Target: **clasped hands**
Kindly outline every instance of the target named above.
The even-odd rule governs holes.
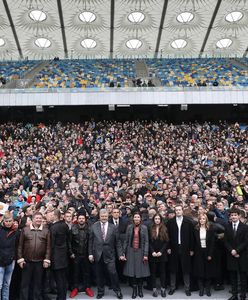
[[[236,250],[234,248],[231,252],[231,255],[235,257],[235,258],[239,258],[240,256]]]

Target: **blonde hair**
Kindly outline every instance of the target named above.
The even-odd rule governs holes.
[[[205,226],[207,231],[208,229],[209,231],[209,223],[208,218],[206,214],[200,214],[198,217],[198,222],[196,226],[197,229],[201,228],[200,227],[200,219],[203,217],[205,217],[206,221]]]

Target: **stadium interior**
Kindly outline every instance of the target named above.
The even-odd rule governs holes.
[[[165,192],[176,201],[171,195],[181,186],[185,187],[176,197],[185,196],[191,205],[195,196],[205,200],[205,190],[196,195],[190,187],[206,179],[206,190],[214,191],[211,202],[197,205],[209,211],[223,191],[232,194],[233,199],[229,208],[241,197],[246,205],[245,217],[248,225],[248,148],[248,0],[0,0],[0,156],[1,162],[0,195],[12,214],[16,213],[17,230],[24,215],[22,207],[16,208],[5,196],[17,197],[13,191],[22,196],[20,186],[23,178],[31,184],[21,188],[32,200],[37,211],[36,194],[32,194],[33,188],[42,191],[39,202],[46,193],[50,202],[41,206],[45,231],[53,220],[48,217],[50,209],[61,208],[62,214],[67,212],[72,199],[62,187],[57,194],[57,179],[64,174],[68,181],[68,189],[76,200],[80,179],[84,200],[95,200],[93,210],[86,213],[89,218],[106,204],[100,194],[116,192],[120,190],[136,189],[136,184],[143,188],[143,179],[151,184],[156,181],[156,187],[151,188],[151,193],[163,192],[155,178],[157,173],[164,180]],[[47,272],[39,289],[28,283],[24,284],[25,265],[29,260],[19,255],[10,289],[11,300],[32,299],[30,292],[49,293],[48,299],[57,292],[50,286],[51,274]],[[213,299],[245,300],[247,296],[229,298],[230,282],[224,287],[228,271],[222,256],[224,249],[223,245],[216,264],[221,274],[220,282],[216,280]],[[57,291],[64,290],[64,298],[86,299],[76,294],[84,290],[70,286],[70,292],[62,282]],[[130,202],[136,208],[155,209],[145,200],[148,189],[141,198],[144,203]],[[107,299],[114,299],[111,293],[116,292],[117,298],[122,299],[123,295],[110,284],[106,291]],[[171,299],[185,299],[184,293],[191,295],[189,288],[184,290],[180,288]],[[131,281],[124,281],[124,298],[130,298]],[[218,183],[230,177],[230,191],[219,188]],[[132,247],[140,251],[140,240],[135,228]],[[50,258],[39,259],[41,269],[50,268]],[[239,259],[242,252],[229,249],[234,259]],[[85,249],[86,265],[95,260]],[[176,287],[176,271],[173,269],[174,286],[169,293],[172,297]],[[76,205],[73,217],[80,216],[79,211],[84,206]],[[19,298],[19,291],[25,292],[20,286],[26,286],[26,298]],[[147,266],[147,255],[141,256],[140,265]],[[96,283],[98,290],[97,299],[103,298],[104,293]],[[181,237],[175,238],[181,256]],[[68,257],[59,254],[52,257],[52,268],[56,258]],[[61,206],[50,204],[54,199],[63,202]],[[208,225],[206,217],[204,228],[205,244]],[[151,299],[152,291],[145,291],[145,299]],[[124,202],[119,205],[131,211],[128,202]],[[205,264],[213,258],[204,252]],[[172,206],[165,201],[166,215]],[[241,285],[236,284],[236,295],[243,283],[239,275]],[[112,177],[116,185],[108,182],[107,176]],[[121,263],[125,262],[125,254],[120,256]],[[133,185],[131,176],[138,174]],[[72,280],[70,271],[67,275],[68,282]],[[134,275],[133,288],[138,286]],[[226,226],[230,218],[225,214]],[[95,273],[91,272],[91,279],[95,280]],[[187,251],[190,260],[193,251]],[[3,289],[8,291],[9,287],[6,283]],[[102,237],[105,243],[104,225]],[[164,253],[171,252],[165,246]],[[207,170],[203,177],[201,169]],[[73,252],[69,259],[76,258]],[[42,226],[34,229],[42,231]],[[121,169],[129,170],[122,174]],[[63,220],[59,213],[58,221]],[[99,195],[95,196],[94,187]],[[101,263],[105,264],[102,254]]]

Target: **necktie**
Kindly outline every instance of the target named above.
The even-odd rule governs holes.
[[[233,230],[234,236],[236,236],[236,232],[237,228],[236,227],[236,223],[233,223]]]
[[[105,223],[102,223],[101,229],[102,233],[102,237],[105,242],[106,233],[105,232]]]
[[[116,220],[115,222],[115,226],[118,226],[118,221]]]

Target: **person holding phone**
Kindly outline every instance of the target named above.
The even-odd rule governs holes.
[[[142,298],[143,296],[143,291],[142,287],[143,283],[143,278],[150,276],[149,263],[148,265],[149,242],[148,230],[145,225],[141,224],[141,216],[139,212],[135,212],[133,216],[133,223],[127,227],[126,236],[123,246],[126,260],[123,273],[126,276],[130,277],[132,284],[133,288],[132,299],[137,298],[137,291],[139,297]]]

